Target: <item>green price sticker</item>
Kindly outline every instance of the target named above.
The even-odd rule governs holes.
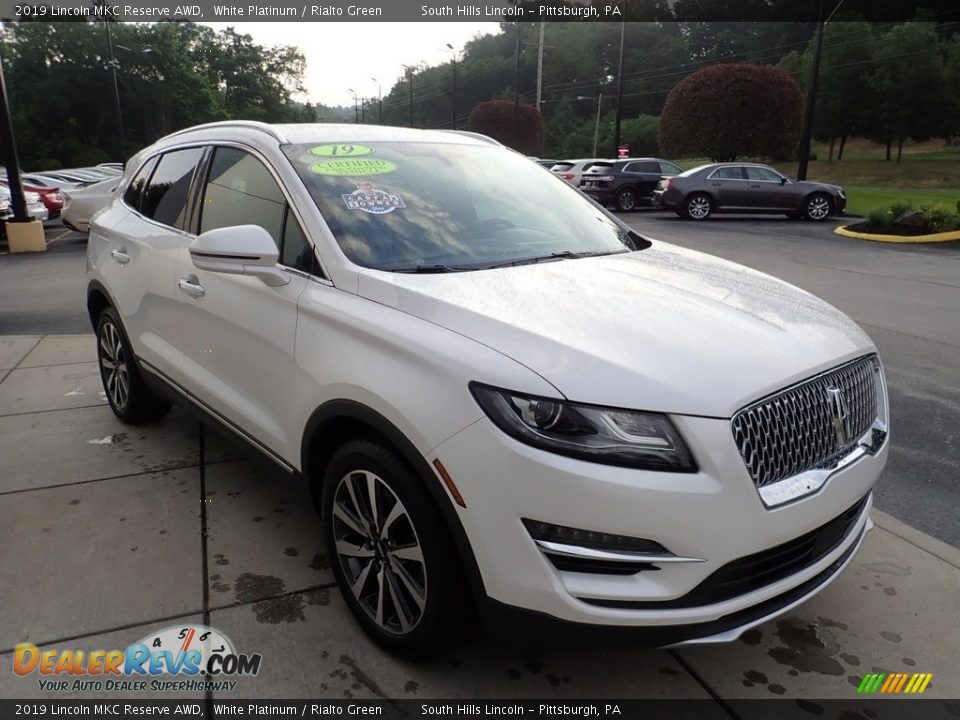
[[[339,145],[331,144],[313,147],[309,150],[310,154],[323,157],[346,157],[367,155],[373,153],[373,149],[367,146],[343,144]]]
[[[330,160],[316,163],[309,166],[309,171],[315,174],[333,176],[364,176],[385,174],[394,172],[398,169],[398,165],[391,161],[372,158],[354,159]]]

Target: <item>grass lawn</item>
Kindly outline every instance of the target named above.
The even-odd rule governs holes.
[[[847,197],[847,214],[866,216],[872,209],[888,207],[895,202],[911,202],[914,206],[927,205],[938,205],[954,212],[958,211],[957,203],[960,202],[960,188],[952,191],[946,190],[903,189],[899,188],[882,187],[845,186]]]

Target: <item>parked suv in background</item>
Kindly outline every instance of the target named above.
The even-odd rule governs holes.
[[[106,395],[115,414],[131,424],[163,416],[173,400],[190,405],[309,486],[325,520],[321,528],[341,594],[359,624],[382,646],[400,655],[424,656],[456,636],[477,610],[490,627],[507,627],[503,619],[642,629],[649,644],[726,641],[809,598],[846,568],[870,527],[871,490],[887,458],[887,395],[876,348],[857,325],[827,303],[770,276],[703,254],[643,238],[611,214],[495,141],[474,134],[354,125],[272,125],[225,121],[168,135],[132,158],[111,204],[92,219],[87,259],[87,301]]]
[[[682,217],[693,220],[704,220],[714,212],[783,213],[794,219],[825,220],[834,214],[842,213],[847,203],[843,187],[813,182],[792,180],[773,168],[758,164],[736,163],[721,163],[699,166],[661,182],[654,194],[655,202],[664,209],[673,210]]]
[[[679,174],[683,169],[671,162],[655,158],[637,158],[633,159],[597,162],[583,173],[579,186],[581,190],[605,206],[614,205],[618,211],[631,211],[642,205],[653,205],[653,193],[662,178]]]

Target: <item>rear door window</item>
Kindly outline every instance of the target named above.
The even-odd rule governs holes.
[[[203,154],[203,148],[191,148],[169,152],[162,155],[142,197],[140,211],[143,215],[165,225],[184,229],[189,191],[194,174]]]
[[[732,167],[722,167],[716,170],[712,177],[719,179],[734,180],[740,180],[745,179],[744,177],[743,168],[739,166],[734,166]]]
[[[157,157],[152,157],[141,168],[127,188],[123,196],[123,201],[130,207],[135,210],[139,210],[143,193],[151,174],[157,163]]]
[[[659,174],[660,172],[659,164],[655,162],[644,161],[642,162],[634,162],[629,164],[625,169],[626,172]]]

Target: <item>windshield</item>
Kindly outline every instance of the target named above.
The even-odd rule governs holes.
[[[363,145],[325,145],[318,142],[283,147],[346,256],[354,263],[373,269],[413,272],[441,272],[636,250],[648,243],[615,222],[585,196],[525,158],[499,147],[438,143],[367,143]]]

